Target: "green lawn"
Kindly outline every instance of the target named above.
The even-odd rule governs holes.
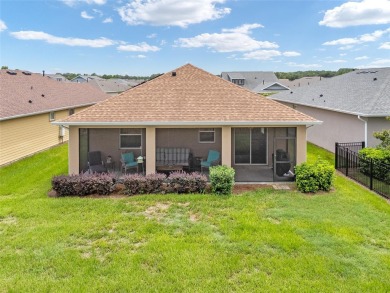
[[[328,194],[306,195],[293,191],[280,191],[265,189],[234,196],[196,195],[148,195],[123,198],[47,198],[52,175],[66,172],[67,145],[59,147],[0,169],[0,292],[154,292],[260,292],[300,291],[304,292],[390,292],[390,205],[385,200],[343,177],[337,175],[334,191]],[[319,156],[332,161],[332,156],[317,147],[309,145],[309,161]]]

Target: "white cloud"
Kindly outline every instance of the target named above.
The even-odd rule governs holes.
[[[377,41],[383,36],[387,34],[390,34],[390,28],[387,29],[374,31],[373,33],[365,34],[352,38],[343,38],[335,40],[325,42],[323,45],[328,46],[335,46],[339,45],[344,46],[348,49],[352,48],[352,45],[360,44],[369,42],[373,42]],[[349,46],[351,47],[346,47]]]
[[[251,51],[259,49],[270,49],[280,47],[276,44],[268,41],[257,41],[250,36],[251,30],[258,27],[263,27],[259,24],[245,24],[241,26],[231,29],[223,29],[221,33],[204,33],[191,38],[180,38],[174,42],[176,46],[187,48],[195,48],[206,47],[218,52],[232,52],[239,51],[243,52],[247,51]]]
[[[345,63],[348,61],[341,59],[335,59],[337,60],[325,61],[325,63]]]
[[[85,19],[89,19],[88,20],[95,18],[93,16],[89,15],[86,11],[82,11],[81,13],[81,17]]]
[[[230,29],[222,29],[222,32],[232,33],[249,34],[250,34],[253,29],[258,28],[263,28],[264,26],[260,24],[256,23],[252,24],[244,24],[238,27]]]
[[[379,48],[380,49],[390,49],[390,42],[385,42],[384,44],[383,42]]]
[[[282,55],[282,53],[276,50],[259,50],[255,51],[246,53],[243,54],[243,59],[266,60],[270,60],[274,57],[277,57]]]
[[[351,45],[349,45],[345,46],[339,47],[339,50],[349,50],[353,48],[355,46]]]
[[[357,68],[375,68],[386,67],[390,66],[390,59],[378,59],[376,60],[371,62],[371,63],[363,65],[357,66]]]
[[[223,4],[226,0],[200,0],[194,1],[172,0],[134,0],[129,3],[119,8],[118,11],[123,21],[130,25],[148,24],[156,26],[178,26],[184,28],[191,24],[201,23],[205,21],[219,19],[230,13],[231,9],[229,8],[219,8],[215,6],[218,4]]]
[[[298,52],[292,51],[287,51],[283,53],[283,56],[290,57],[296,57],[302,55]]]
[[[95,39],[91,39],[69,38],[71,37],[66,38],[54,36],[43,32],[33,31],[20,31],[18,32],[12,32],[10,33],[14,38],[22,40],[39,40],[44,41],[51,44],[60,44],[70,46],[81,46],[97,48],[112,46],[118,42],[108,39],[104,38]]]
[[[112,23],[113,21],[114,20],[110,17],[106,18],[101,22],[106,23]]]
[[[156,38],[157,36],[157,34],[155,33],[153,33],[148,35],[145,37],[152,39],[152,38]]]
[[[137,55],[136,57],[141,59],[146,58],[146,56],[141,54]]]
[[[346,56],[348,54],[344,53],[341,53],[338,55],[342,56]]]
[[[4,21],[0,20],[0,32],[4,31],[8,28],[7,27]]]
[[[355,60],[362,60],[369,59],[369,57],[365,56],[359,56],[361,57],[356,57]]]
[[[364,0],[360,2],[352,2],[352,1],[344,3],[343,4],[332,9],[326,11],[323,20],[318,23],[325,26],[341,28],[343,27],[363,25],[378,24],[385,24],[390,23],[390,0]]]
[[[73,6],[79,3],[94,4],[99,5],[103,5],[108,1],[106,0],[62,0],[63,3],[67,5],[72,7]]]
[[[259,50],[255,51],[249,52],[243,54],[243,59],[265,60],[272,60],[273,57],[283,56],[288,57],[293,57],[300,56],[301,54],[297,52],[291,51],[281,52],[277,50]]]
[[[120,51],[137,52],[148,52],[153,51],[151,52],[159,51],[160,49],[159,47],[150,45],[144,42],[143,42],[136,45],[121,45],[116,48]]]
[[[103,15],[102,11],[101,11],[97,9],[92,9],[94,13],[100,15],[98,16],[103,16]]]
[[[307,68],[305,69],[310,68],[319,68],[323,66],[319,64],[300,64],[293,62],[288,62],[287,65],[292,67]]]

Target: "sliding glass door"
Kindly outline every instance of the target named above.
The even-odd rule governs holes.
[[[235,164],[267,164],[267,135],[268,137],[267,128],[234,128],[234,141],[235,153],[234,151]]]

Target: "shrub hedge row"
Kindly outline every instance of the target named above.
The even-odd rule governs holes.
[[[390,184],[390,150],[386,149],[374,148],[365,148],[360,150],[358,155],[359,157],[360,171],[364,174],[369,176],[371,169],[371,163],[373,164],[372,171],[373,177],[379,180]]]
[[[115,188],[115,177],[110,174],[82,174],[78,175],[66,175],[56,176],[52,178],[52,188],[56,191],[58,196],[65,196],[74,195],[83,196],[92,194],[107,195],[113,192]]]
[[[163,174],[150,174],[145,176],[138,174],[124,175],[123,180],[124,189],[123,193],[130,195],[139,194],[164,193],[204,193],[207,185],[207,178],[206,176],[196,172],[190,174],[183,172],[173,172],[168,177]],[[83,196],[93,194],[106,195],[111,194],[115,189],[116,177],[112,174],[82,174],[78,175],[65,175],[52,177],[52,188],[56,191],[58,196],[72,196],[70,195]]]

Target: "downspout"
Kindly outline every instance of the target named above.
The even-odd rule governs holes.
[[[362,119],[360,115],[359,114],[357,118],[361,121],[365,123],[364,136],[364,140],[366,148],[368,146],[367,143],[367,120]]]

